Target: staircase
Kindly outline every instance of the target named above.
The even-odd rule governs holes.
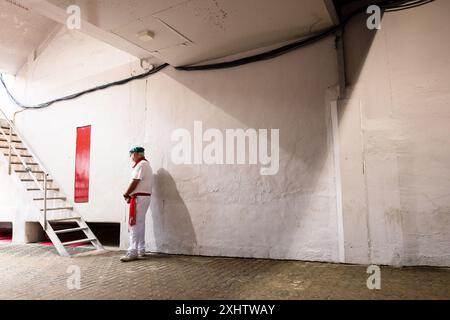
[[[63,194],[53,179],[45,169],[22,138],[13,124],[0,109],[0,154],[7,158],[9,174],[15,173],[18,177],[36,204],[40,209],[41,217],[39,222],[61,256],[66,257],[70,257],[67,247],[72,245],[91,244],[98,250],[104,250],[101,244],[82,217],[74,212],[74,208]],[[85,238],[72,241],[62,242],[59,235],[70,233],[84,233]],[[68,222],[76,223],[77,227],[62,229],[55,228],[55,223]]]

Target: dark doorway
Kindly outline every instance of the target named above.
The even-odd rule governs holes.
[[[120,247],[120,223],[87,223],[93,232],[102,244],[103,246],[116,247]]]
[[[0,243],[10,243],[12,240],[13,226],[11,222],[0,222]]]

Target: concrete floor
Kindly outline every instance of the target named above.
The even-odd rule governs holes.
[[[57,256],[53,248],[39,245],[15,245],[0,243],[0,299],[450,299],[450,269],[434,268],[408,268],[398,269],[387,267],[381,267],[381,291],[369,291],[366,286],[367,275],[365,266],[344,265],[306,262],[232,258],[199,257],[168,255],[151,255],[139,261],[128,263],[122,263],[118,260],[122,253],[117,251],[71,258],[62,258]],[[78,266],[81,273],[81,288],[69,290],[67,286],[69,266]],[[74,248],[75,252],[83,252],[84,248]]]

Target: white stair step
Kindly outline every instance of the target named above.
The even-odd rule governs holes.
[[[5,130],[5,128],[3,128],[5,133],[5,134],[9,136],[9,130]],[[11,136],[17,137],[17,134],[13,133],[12,132]]]
[[[12,161],[11,164],[16,165],[23,165],[22,162],[16,161]],[[28,165],[32,165],[35,166],[40,164],[37,163],[25,163]]]
[[[32,156],[30,155],[21,155],[23,154],[19,155],[24,158],[32,158]],[[5,158],[6,157],[9,157],[9,153],[4,153]],[[17,157],[18,156],[14,154],[10,155],[13,157]]]
[[[78,227],[76,228],[64,229],[60,230],[56,230],[55,233],[57,234],[61,234],[74,232],[88,230],[88,228],[86,227]]]
[[[53,211],[66,210],[73,210],[73,207],[58,207],[54,208],[48,208],[45,210],[49,211]],[[40,209],[41,212],[45,211],[43,210],[45,209]]]
[[[23,182],[34,182],[34,180],[32,179],[19,179]],[[47,182],[53,182],[53,179],[47,179]],[[38,182],[42,182],[45,180],[41,179],[37,179]]]
[[[48,197],[47,200],[60,200],[64,201],[68,199],[65,197]],[[32,200],[37,201],[44,201],[44,198],[35,198]]]
[[[27,188],[27,191],[42,191],[41,189],[37,188]],[[58,191],[61,189],[57,188],[47,188],[47,191]]]
[[[23,151],[28,149],[24,147],[19,147],[15,146],[15,149],[17,150],[21,150]],[[0,149],[9,149],[9,146],[0,146]]]
[[[38,170],[30,170],[32,171],[24,170],[14,170],[15,172],[20,173],[26,173],[30,172],[39,174],[43,174],[45,172]]]
[[[15,143],[22,143],[22,141],[17,139],[12,139],[12,142]],[[9,142],[9,141],[8,139],[0,138],[0,142]]]
[[[76,244],[84,243],[88,243],[93,241],[97,241],[96,240],[95,238],[85,238],[87,239],[76,240],[67,242],[63,242],[62,245],[65,246]]]
[[[9,135],[9,131],[10,131],[9,127],[3,126],[1,127],[4,132],[8,135]],[[14,136],[14,132],[13,130],[13,134]]]
[[[80,217],[67,217],[65,218],[50,219],[47,221],[52,222],[59,222],[68,221],[79,220],[82,218]]]

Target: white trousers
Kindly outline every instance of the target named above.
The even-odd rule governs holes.
[[[145,228],[146,214],[149,208],[151,200],[151,196],[137,196],[136,201],[136,223],[134,226],[130,226],[129,230],[130,234],[130,244],[128,250],[129,254],[135,255],[139,252],[145,252]]]

